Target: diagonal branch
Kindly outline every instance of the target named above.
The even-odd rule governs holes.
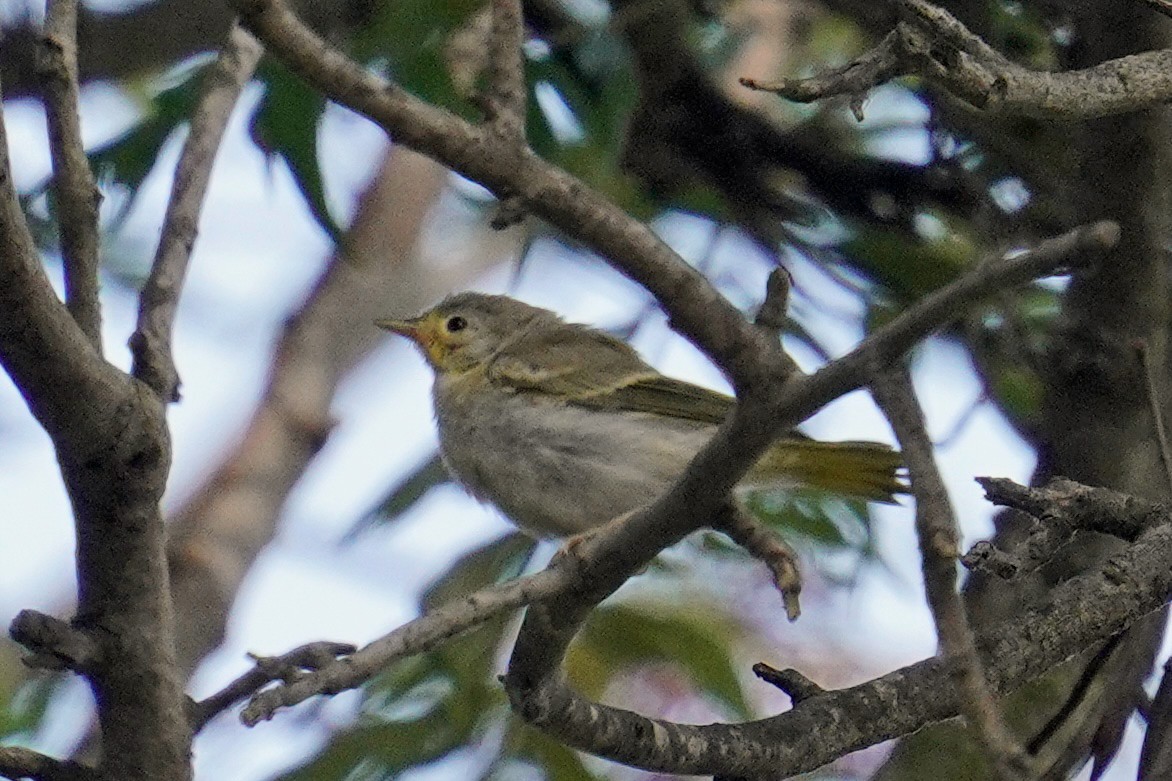
[[[923,414],[910,379],[904,368],[878,373],[871,386],[874,398],[892,426],[909,469],[916,508],[916,526],[926,597],[935,621],[942,657],[957,667],[961,711],[976,730],[998,777],[1006,781],[1029,777],[1028,761],[1024,751],[1007,728],[995,703],[979,658],[964,606],[957,588],[957,561],[959,554],[960,532],[947,492],[935,462],[933,445],[926,431]]]
[[[46,115],[53,172],[53,190],[61,239],[67,307],[79,326],[96,350],[101,353],[101,316],[98,292],[99,241],[98,236],[98,209],[101,198],[82,144],[79,109],[77,29],[78,0],[49,0],[43,37],[40,44],[41,60],[38,64],[44,88]]]
[[[279,708],[294,705],[318,694],[338,692],[357,687],[396,661],[435,648],[443,642],[500,614],[566,591],[577,583],[577,573],[572,559],[562,556],[543,571],[486,588],[447,604],[400,627],[351,655],[323,667],[298,681],[255,694],[242,714],[242,721],[250,726],[271,718]]]
[[[172,330],[180,294],[198,229],[199,217],[217,151],[231,113],[242,90],[254,71],[264,49],[245,29],[234,25],[218,58],[206,74],[201,96],[192,117],[190,129],[176,171],[161,236],[149,277],[141,293],[137,328],[129,341],[134,358],[133,375],[153,389],[166,401],[178,401],[179,381],[171,350]]]

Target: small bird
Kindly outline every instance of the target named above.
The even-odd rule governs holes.
[[[433,398],[443,460],[456,479],[475,497],[494,504],[521,529],[539,538],[578,535],[650,503],[673,483],[735,405],[732,397],[658,373],[622,340],[587,326],[565,322],[554,312],[499,295],[462,293],[451,296],[416,318],[377,320],[377,326],[412,339],[435,372]],[[819,442],[792,431],[780,439],[752,469],[742,486],[806,485],[876,501],[894,503],[894,495],[906,490],[899,478],[901,455],[887,446],[876,442]]]

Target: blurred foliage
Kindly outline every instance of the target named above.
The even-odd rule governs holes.
[[[264,93],[251,118],[250,135],[255,144],[269,160],[279,159],[287,165],[311,213],[322,230],[337,243],[343,232],[329,212],[319,158],[318,128],[327,100],[275,60],[265,59],[259,67],[256,76],[264,84]]]
[[[0,666],[0,745],[32,738],[39,730],[54,695],[65,676],[44,674],[26,678],[7,674],[17,668],[6,664]]]

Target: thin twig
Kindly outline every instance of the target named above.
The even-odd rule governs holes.
[[[1147,397],[1159,450],[1160,459],[1164,467],[1169,489],[1172,490],[1172,458],[1160,399],[1156,381],[1156,369],[1153,356],[1146,341],[1141,340],[1135,345],[1144,377]]]
[[[179,381],[171,350],[171,336],[179,298],[198,230],[199,217],[217,151],[232,110],[244,86],[252,75],[264,49],[249,32],[237,25],[230,32],[227,43],[216,61],[206,72],[202,94],[192,117],[190,130],[177,167],[160,240],[149,277],[141,293],[137,328],[129,341],[134,357],[133,375],[151,387],[166,401],[178,401]]]
[[[741,86],[754,90],[771,92],[792,101],[806,103],[838,95],[849,95],[851,99],[851,108],[856,120],[861,122],[864,118],[862,106],[864,97],[871,89],[907,72],[910,68],[902,62],[899,52],[901,41],[900,33],[893,30],[873,48],[845,66],[830,69],[813,77],[796,79],[785,79],[775,82],[763,82],[745,77],[739,79]]]
[[[767,280],[764,300],[754,319],[754,325],[773,340],[779,340],[788,322],[787,316],[793,279],[788,269],[779,266],[771,272]],[[784,375],[789,375],[799,371],[799,367],[787,353],[783,353]],[[714,248],[715,238],[710,249]]]
[[[795,621],[800,615],[800,600],[801,583],[797,555],[781,536],[738,506],[724,514],[718,528],[769,568],[775,586],[781,595],[788,621]]]
[[[39,68],[43,84],[50,151],[54,175],[52,186],[61,241],[67,307],[91,344],[101,354],[101,314],[98,290],[99,245],[98,220],[101,197],[87,159],[81,137],[77,53],[77,24],[78,0],[49,0],[40,52]]]
[[[354,645],[346,643],[316,642],[301,646],[278,657],[252,656],[256,663],[254,667],[234,680],[218,692],[198,702],[191,703],[189,714],[193,732],[197,733],[212,719],[238,702],[250,696],[269,683],[279,680],[290,683],[304,675],[304,671],[317,670],[340,657],[354,653],[358,649]]]
[[[950,500],[935,461],[933,446],[926,430],[922,412],[906,368],[877,373],[872,384],[874,398],[893,428],[908,466],[916,508],[916,528],[921,554],[925,592],[935,622],[943,656],[957,666],[962,695],[960,707],[976,731],[999,778],[1007,780],[1029,778],[1028,762],[1024,751],[1006,727],[986,679],[957,586],[957,567],[960,532]]]
[[[394,661],[432,649],[441,643],[502,613],[564,591],[575,582],[578,570],[574,556],[563,556],[542,572],[485,588],[447,604],[398,628],[354,653],[296,681],[257,693],[243,711],[241,721],[250,726],[271,718],[279,708],[293,705],[318,694],[342,691],[359,685]]]
[[[764,663],[753,664],[752,671],[757,677],[781,690],[789,696],[794,706],[806,700],[826,693],[826,690],[795,669],[778,669]]]
[[[519,147],[526,141],[525,125],[527,89],[524,68],[523,44],[524,40],[524,18],[521,0],[491,0],[492,22],[489,36],[488,59],[486,69],[486,84],[482,99],[491,127],[503,138]]]

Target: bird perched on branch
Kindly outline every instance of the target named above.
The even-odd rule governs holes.
[[[623,341],[587,326],[567,323],[554,313],[504,296],[463,293],[451,296],[417,318],[379,320],[376,325],[413,340],[436,373],[433,395],[442,455],[450,471],[475,497],[492,502],[523,530],[540,537],[579,535],[649,503],[671,485],[732,409],[734,398],[660,374]],[[748,485],[804,485],[888,503],[905,488],[899,478],[901,456],[886,445],[872,442],[820,442],[791,431],[766,452],[743,482]]]

